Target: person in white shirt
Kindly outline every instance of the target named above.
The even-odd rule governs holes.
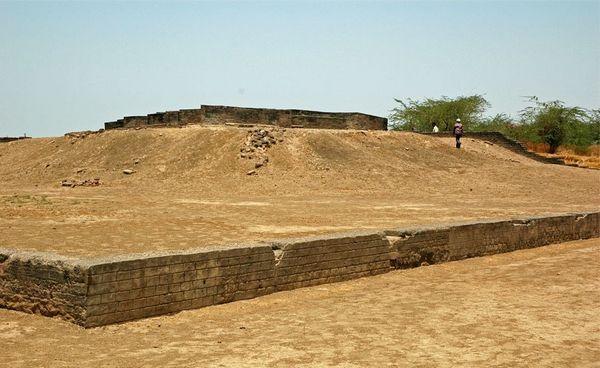
[[[434,123],[433,126],[433,133],[438,133],[439,131],[439,129],[436,123]]]

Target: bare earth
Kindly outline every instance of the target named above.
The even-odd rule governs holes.
[[[27,140],[0,144],[0,247],[48,251],[74,256],[98,256],[154,250],[179,249],[235,242],[245,242],[362,229],[381,229],[489,218],[501,219],[579,211],[592,211],[600,209],[600,171],[538,163],[487,142],[466,139],[462,150],[454,149],[452,140],[408,133],[386,132],[291,130],[281,132],[283,140],[268,150],[269,163],[250,176],[245,173],[254,168],[254,161],[240,158],[239,154],[248,133],[244,128],[190,126],[192,127],[103,132],[82,138],[59,137]],[[98,187],[60,187],[62,179],[81,180],[99,178],[103,184]],[[123,175],[123,169],[135,169],[134,175]]]
[[[63,321],[0,309],[0,366],[11,367],[263,367],[328,367],[382,367],[386,366],[437,367],[598,367],[600,354],[600,240],[592,239],[402,271],[396,271],[380,276],[274,294],[264,297],[118,325],[86,330]]]

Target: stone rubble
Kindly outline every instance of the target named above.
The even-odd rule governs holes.
[[[243,159],[254,160],[254,168],[258,169],[265,166],[269,162],[269,158],[267,154],[268,149],[279,142],[279,143],[283,142],[283,135],[285,131],[285,128],[273,127],[267,128],[257,128],[248,130],[248,134],[244,145],[240,150],[239,158]],[[251,175],[256,174],[256,170],[251,170],[246,174]]]
[[[65,187],[69,187],[73,188],[77,186],[93,187],[101,185],[101,182],[99,178],[95,178],[93,179],[88,179],[80,181],[81,180],[66,179],[61,181],[61,186]]]
[[[92,134],[96,132],[89,130],[85,131],[83,131],[69,132],[63,135],[66,137],[74,139],[82,139],[87,137],[87,136]]]

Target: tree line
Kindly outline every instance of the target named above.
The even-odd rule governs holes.
[[[456,118],[460,118],[466,131],[498,131],[509,137],[525,142],[544,143],[548,145],[550,154],[556,152],[557,148],[562,145],[574,146],[578,149],[585,149],[592,145],[600,144],[600,109],[588,109],[576,106],[568,106],[560,100],[542,101],[536,97],[528,97],[528,106],[519,112],[517,117],[513,118],[506,114],[498,114],[486,117],[485,113],[491,105],[482,95],[452,97],[443,97],[436,99],[429,98],[422,100],[409,99],[405,100],[395,99],[398,104],[390,113],[391,130],[430,131],[436,123],[441,131],[451,131]]]

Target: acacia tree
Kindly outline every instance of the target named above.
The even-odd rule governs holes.
[[[522,110],[520,114],[523,124],[531,124],[536,130],[542,142],[547,143],[550,149],[550,153],[555,153],[559,146],[565,142],[570,134],[579,130],[584,127],[590,118],[585,109],[578,107],[566,107],[563,102],[558,100],[552,101],[541,101],[535,96],[528,99],[534,104]]]
[[[596,145],[600,144],[600,109],[592,109],[588,114],[588,121],[587,121],[589,133],[589,144],[596,144]],[[588,142],[584,142],[584,144],[586,143]]]
[[[427,98],[423,100],[414,100],[410,98],[406,100],[394,99],[401,105],[393,109],[389,117],[391,122],[392,129],[397,130],[407,130],[430,131],[435,122],[441,130],[450,131],[456,118],[460,118],[466,129],[479,124],[483,121],[483,114],[490,105],[484,97],[480,95],[473,95],[471,96],[460,96],[455,98],[451,98],[444,96],[438,99]]]

